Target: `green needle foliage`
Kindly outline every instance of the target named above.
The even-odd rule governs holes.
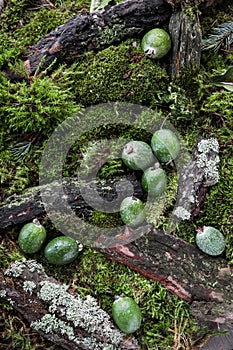
[[[202,50],[212,50],[216,52],[220,50],[220,49],[228,51],[233,43],[233,21],[229,22],[223,23],[218,26],[218,27],[214,28],[207,38],[202,41]]]

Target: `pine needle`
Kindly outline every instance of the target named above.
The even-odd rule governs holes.
[[[215,52],[219,51],[220,49],[229,50],[231,46],[233,43],[233,23],[232,21],[230,22],[223,23],[218,26],[218,27],[214,28],[207,38],[202,40],[202,50],[212,50]]]
[[[22,160],[30,150],[31,148],[31,142],[26,141],[24,142],[20,142],[18,143],[14,146],[10,148],[10,152],[11,152],[15,160]]]

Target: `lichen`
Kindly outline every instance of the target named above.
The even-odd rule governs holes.
[[[24,265],[19,261],[14,262],[7,270],[6,270],[4,274],[7,276],[14,277],[20,277],[22,275],[23,271],[23,269]]]
[[[191,216],[191,213],[183,207],[182,206],[178,206],[173,212],[174,215],[183,220],[189,220]]]
[[[199,142],[197,146],[199,152],[205,154],[207,153],[208,154],[211,150],[216,153],[220,152],[219,151],[219,145],[217,139],[213,138],[209,138],[211,139],[204,139]]]
[[[219,145],[217,140],[213,138],[202,140],[198,143],[198,149],[199,153],[197,157],[197,162],[196,160],[197,167],[203,169],[204,174],[206,182],[206,186],[209,186],[215,184],[219,181],[219,176],[218,165],[220,161],[220,159],[218,155],[219,149]]]
[[[68,286],[56,284],[48,281],[43,281],[39,283],[40,289],[38,292],[38,297],[42,300],[50,303],[49,311],[59,313],[72,323],[74,327],[81,327],[88,332],[92,334],[100,334],[113,344],[118,345],[122,341],[123,337],[122,333],[114,329],[110,321],[110,316],[99,307],[96,300],[92,296],[88,295],[85,300],[81,299],[78,295],[75,297],[67,292]]]
[[[32,281],[27,280],[25,281],[24,281],[23,285],[23,289],[31,295],[33,291],[36,287],[36,284]]]
[[[6,297],[6,291],[4,290],[0,290],[0,298]]]

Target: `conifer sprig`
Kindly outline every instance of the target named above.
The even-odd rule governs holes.
[[[216,52],[220,50],[221,49],[228,51],[233,43],[233,21],[229,22],[223,23],[218,26],[218,27],[214,28],[207,38],[202,40],[202,50],[212,50]]]

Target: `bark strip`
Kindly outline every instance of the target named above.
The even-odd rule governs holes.
[[[126,336],[116,328],[108,314],[99,307],[97,302],[93,297],[89,296],[85,299],[69,290],[68,286],[60,283],[53,278],[46,275],[42,265],[33,260],[16,261],[6,271],[0,270],[0,295],[12,304],[14,308],[24,316],[29,322],[31,327],[46,338],[65,349],[72,350],[86,350],[93,349],[100,350],[104,349],[119,350],[140,350],[136,340],[132,337]]]

